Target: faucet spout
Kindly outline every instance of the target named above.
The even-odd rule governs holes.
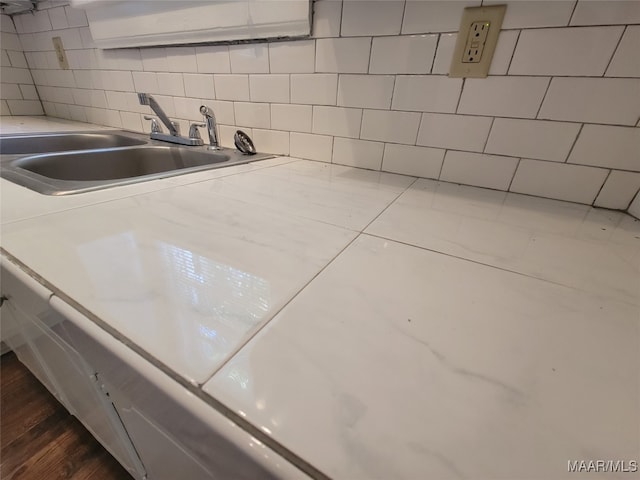
[[[205,118],[206,125],[209,138],[210,149],[220,149],[216,118],[212,109],[204,105],[200,106],[200,112]]]
[[[138,93],[138,97],[140,105],[147,105],[151,107],[151,108],[166,127],[169,131],[170,135],[174,136],[178,136],[179,134],[175,126],[174,125],[159,105],[155,100],[150,94],[142,93]]]

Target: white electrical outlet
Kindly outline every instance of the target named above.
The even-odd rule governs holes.
[[[449,73],[449,77],[474,77],[478,78],[487,77],[506,8],[505,4],[494,6],[465,8],[460,27]]]

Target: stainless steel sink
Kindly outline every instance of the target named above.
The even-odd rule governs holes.
[[[138,145],[142,145],[147,142],[142,139],[111,133],[71,133],[67,134],[52,134],[28,136],[18,136],[0,137],[0,154],[6,155],[21,154],[30,154],[105,148],[122,147]]]
[[[0,146],[11,146],[10,152],[25,148],[47,149],[49,153],[29,155],[10,153],[5,149],[0,150],[0,176],[37,192],[49,195],[68,195],[146,181],[198,171],[236,165],[271,158],[272,155],[259,154],[250,156],[231,149],[208,150],[206,146],[179,146],[151,140],[139,134],[123,131],[103,133],[78,133],[49,135],[0,137]],[[105,148],[94,148],[102,142],[116,142],[116,146]],[[76,151],[56,151],[57,148],[67,148],[76,147]]]

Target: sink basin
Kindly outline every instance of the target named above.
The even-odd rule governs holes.
[[[0,154],[5,155],[46,153],[55,152],[133,146],[138,145],[142,145],[147,142],[138,138],[111,133],[70,133],[68,134],[51,134],[27,136],[12,136],[0,138]]]
[[[121,149],[104,149],[93,151],[70,152],[62,154],[52,154],[28,157],[15,161],[13,166],[53,179],[71,181],[98,181],[131,178],[177,170],[204,166],[228,161],[231,157],[221,153],[198,150],[190,150],[185,148],[158,146]]]

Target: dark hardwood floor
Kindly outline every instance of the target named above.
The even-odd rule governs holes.
[[[14,353],[6,353],[0,359],[0,479],[5,480],[55,480],[62,479],[131,480],[132,478],[120,465],[91,435],[76,418],[69,414],[66,410],[17,359]]]

